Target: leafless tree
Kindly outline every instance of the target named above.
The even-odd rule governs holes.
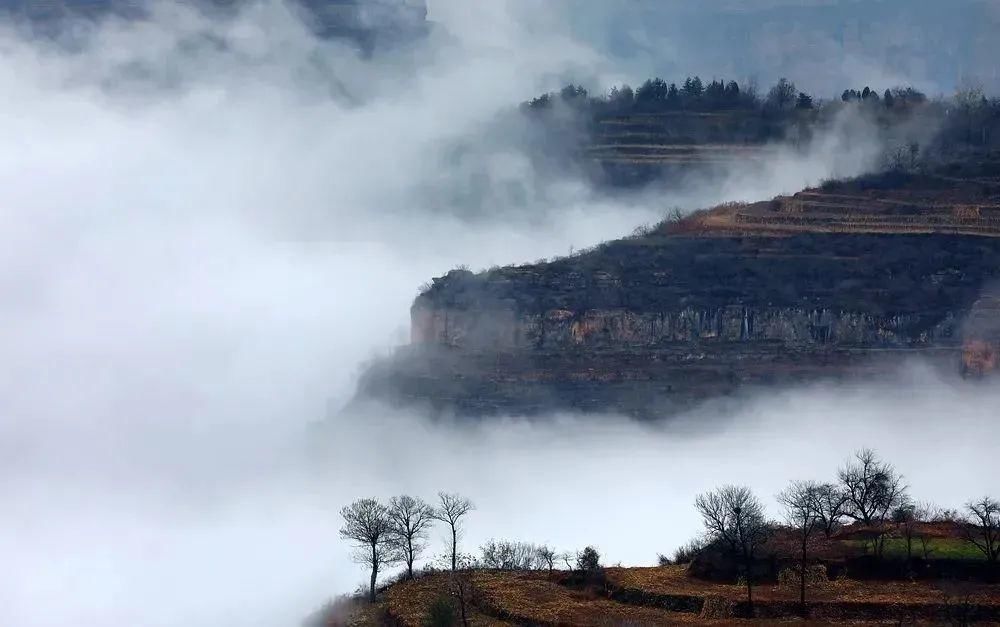
[[[397,546],[401,557],[407,568],[407,578],[414,579],[413,563],[424,549],[428,530],[433,522],[431,507],[421,499],[403,495],[391,499],[388,510],[390,522],[392,540]]]
[[[789,81],[785,78],[781,78],[771,89],[768,94],[766,100],[766,104],[770,107],[782,111],[792,108],[796,101],[796,96],[798,92],[795,84]]]
[[[748,487],[728,485],[713,491],[698,495],[694,503],[702,517],[707,533],[711,540],[722,543],[743,561],[749,611],[753,615],[753,563],[757,550],[766,541],[770,530],[765,517],[763,506]]]
[[[562,560],[563,564],[564,564],[567,571],[572,571],[574,568],[574,561],[576,558],[576,554],[570,551],[566,551],[558,555],[556,558]]]
[[[374,603],[376,599],[376,585],[379,572],[383,565],[397,560],[392,541],[391,526],[388,508],[374,499],[360,499],[342,509],[341,514],[344,520],[344,524],[340,531],[341,538],[356,543],[354,557],[357,562],[368,565],[371,570],[371,575],[369,592],[370,602]]]
[[[980,499],[966,504],[967,515],[964,527],[966,540],[974,545],[983,552],[988,562],[995,565],[1000,559],[1000,503],[987,495]]]
[[[829,538],[840,525],[845,515],[847,498],[844,492],[836,485],[829,483],[825,483],[816,487],[813,495],[815,500],[813,507],[824,535]]]
[[[928,516],[928,511],[922,506],[911,502],[907,502],[894,509],[892,513],[892,519],[905,543],[908,564],[913,558],[913,545],[915,540],[922,540],[925,556],[927,551],[926,534],[922,532],[922,526]]]
[[[517,571],[534,570],[538,564],[538,549],[535,545],[524,542],[501,540],[490,540],[481,546],[482,565],[489,569],[509,571]]]
[[[469,627],[468,607],[472,604],[475,591],[472,572],[466,569],[454,570],[451,574],[451,579],[452,595],[456,601],[460,612],[460,617],[463,627]]]
[[[810,539],[816,531],[821,530],[822,526],[816,507],[821,486],[813,481],[795,481],[776,497],[778,501],[783,507],[785,519],[790,528],[794,530],[798,538],[801,550],[799,571],[800,581],[800,602],[803,616],[806,612],[806,580],[808,572],[808,548]]]
[[[929,559],[933,551],[931,547],[931,542],[933,538],[933,534],[928,531],[927,524],[931,522],[937,521],[942,510],[931,502],[924,501],[915,504],[914,518],[924,524],[915,525],[914,536],[920,544],[921,554],[924,560]]]
[[[872,449],[861,449],[855,453],[854,460],[849,462],[838,471],[838,479],[847,499],[846,508],[846,515],[872,529],[876,534],[873,541],[877,555],[881,555],[884,544],[885,528],[891,511],[907,502],[906,484],[891,464],[882,461]]]
[[[476,507],[468,498],[452,493],[439,492],[440,505],[432,511],[432,517],[449,525],[451,533],[452,544],[451,559],[452,571],[457,570],[458,544],[458,537],[461,530],[462,519]]]
[[[540,565],[547,570],[550,576],[553,572],[555,567],[555,563],[559,556],[552,547],[543,544],[537,547],[536,551],[537,559]]]

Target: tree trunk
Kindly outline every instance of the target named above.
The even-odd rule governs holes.
[[[464,591],[461,600],[461,618],[463,627],[469,627],[469,621],[468,621],[465,595]]]
[[[412,537],[407,537],[407,552],[406,556],[407,566],[407,571],[408,579],[412,580],[414,579],[413,570],[414,554],[412,541]]]
[[[750,618],[754,617],[752,588],[752,565],[750,559],[747,557],[745,574],[747,590],[748,606],[748,613]]]
[[[807,557],[807,544],[808,538],[807,536],[803,538],[801,559],[800,580],[800,600],[802,615],[805,616],[807,612],[806,607],[806,579]]]
[[[376,586],[378,570],[377,547],[373,543],[372,548],[372,568],[370,584],[370,596],[369,594],[370,603],[374,604],[376,601]]]
[[[453,572],[457,570],[457,530],[453,524],[452,527],[452,557],[451,564]]]

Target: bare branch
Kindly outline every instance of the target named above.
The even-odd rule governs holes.
[[[989,562],[994,563],[1000,560],[1000,502],[988,496],[984,496],[980,499],[966,504],[967,515],[964,527],[966,540],[982,551]]]

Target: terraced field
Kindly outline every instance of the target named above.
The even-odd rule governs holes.
[[[566,626],[644,625],[762,623],[794,621],[806,624],[938,624],[958,619],[983,624],[1000,624],[1000,585],[946,582],[868,582],[844,579],[813,586],[809,592],[809,620],[801,620],[796,586],[762,585],[755,589],[755,619],[737,618],[746,614],[745,589],[741,586],[708,582],[690,577],[682,565],[650,568],[608,568],[602,583],[583,586],[568,573],[472,571],[461,575],[466,595],[466,613],[469,625],[529,625]],[[386,592],[380,620],[369,613],[369,621],[416,627],[425,623],[435,600],[454,597],[455,580],[446,572],[391,586]]]
[[[664,226],[667,233],[687,232],[701,235],[772,234],[804,232],[906,234],[952,234],[1000,237],[1000,176],[969,178],[907,175],[898,187],[887,189],[863,183],[832,183],[822,188],[807,189],[791,196],[780,196],[770,201],[751,204],[731,204],[694,214],[681,222]]]

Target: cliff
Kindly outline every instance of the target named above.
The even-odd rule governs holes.
[[[884,376],[902,358],[919,356],[958,373],[984,374],[997,366],[1000,304],[987,290],[1000,271],[1000,179],[978,171],[975,176],[891,174],[834,184],[756,205],[729,205],[663,224],[646,235],[615,241],[579,255],[541,264],[503,268],[477,274],[457,269],[438,279],[412,305],[411,345],[372,367],[362,382],[361,393],[466,413],[529,413],[561,408],[657,415],[748,387],[811,381],[827,378]]]

